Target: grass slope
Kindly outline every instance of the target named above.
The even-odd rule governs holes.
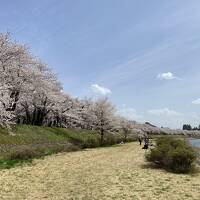
[[[94,138],[98,137],[98,134],[93,131],[64,129],[60,128],[53,128],[36,126],[24,125],[17,125],[15,129],[10,133],[6,130],[4,129],[0,129],[0,144],[7,144],[5,145],[11,144],[15,145],[30,144],[54,143],[59,142],[61,143],[73,140],[80,140],[84,137],[85,138]]]
[[[160,199],[167,200],[200,200],[200,174],[191,175],[173,174],[160,169],[154,169],[149,167],[144,158],[145,153],[137,143],[128,143],[128,144],[105,148],[89,149],[82,151],[68,153],[64,153],[48,156],[41,160],[34,160],[33,165],[18,167],[8,170],[4,170],[0,171],[0,195],[2,200],[7,199],[23,200],[24,199],[30,200],[37,199],[66,200],[70,199],[101,200],[117,199],[152,200],[156,200]]]
[[[49,155],[55,153],[62,152],[73,151],[85,148],[100,147],[100,137],[98,133],[94,131],[84,130],[79,130],[59,128],[54,128],[44,127],[25,125],[17,125],[13,131],[9,133],[8,130],[0,129],[0,168],[10,168],[16,165],[20,165],[28,161],[28,162],[32,161],[32,158],[37,158],[42,156]],[[112,145],[118,143],[123,140],[123,135],[107,133],[105,136],[104,146],[108,145]],[[129,138],[129,140],[133,140],[136,138]]]

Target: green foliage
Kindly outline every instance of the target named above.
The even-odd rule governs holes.
[[[116,144],[121,142],[122,141],[123,141],[122,137],[118,136],[120,135],[115,135],[107,133],[106,133],[104,137],[104,139],[102,145],[104,146],[108,146]]]
[[[125,139],[124,138],[124,142],[133,142],[138,141],[138,137],[137,137],[133,135],[134,136],[130,135]]]
[[[157,138],[155,148],[151,149],[149,153],[147,154],[146,155],[146,159],[151,162],[155,163],[166,169],[171,170],[174,172],[179,173],[187,173],[191,171],[193,169],[194,165],[193,165],[197,158],[197,154],[193,147],[191,146],[184,140],[174,138],[174,137],[165,136],[163,137]]]

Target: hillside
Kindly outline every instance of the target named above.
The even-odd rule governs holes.
[[[0,129],[0,168],[10,168],[15,165],[19,163],[43,156],[48,155],[55,153],[62,152],[75,151],[86,148],[90,148],[102,146],[106,146],[113,145],[119,143],[124,140],[124,134],[106,132],[103,139],[103,143],[101,145],[100,134],[96,131],[80,129],[53,128],[39,126],[21,125],[17,125],[12,131],[8,131],[8,129]],[[127,139],[127,141],[131,141],[135,140],[134,135],[130,135]]]
[[[4,129],[0,129],[0,145],[4,144],[8,145],[8,144],[12,145],[13,144],[17,145],[34,144],[55,143],[59,143],[72,142],[76,140],[80,140],[84,137],[86,140],[87,138],[94,139],[98,139],[99,135],[94,131],[73,129],[57,128],[52,128],[40,126],[22,125],[16,125],[14,129],[10,130]]]

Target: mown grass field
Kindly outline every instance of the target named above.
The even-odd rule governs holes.
[[[109,200],[109,199],[152,200],[156,199],[169,200],[187,200],[191,199],[200,200],[200,174],[188,175],[170,173],[160,169],[150,168],[144,158],[144,152],[136,142],[111,147],[91,149],[87,149],[82,151],[67,153],[62,153],[55,155],[48,156],[43,159],[35,159],[31,165],[17,167],[0,171],[0,195],[1,199],[30,200],[37,199],[64,200],[71,199],[100,200],[104,199]]]

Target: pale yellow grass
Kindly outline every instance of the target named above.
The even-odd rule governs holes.
[[[167,199],[172,200],[186,200],[193,199],[200,200],[200,175],[190,176],[192,175],[180,175],[169,173],[159,169],[153,169],[146,167],[146,163],[144,159],[144,151],[138,145],[138,143],[129,143],[129,144],[106,148],[93,149],[71,153],[64,153],[47,157],[43,160],[35,160],[33,165],[29,166],[19,167],[8,170],[0,171],[0,199],[4,199],[21,200],[25,199],[29,200],[34,199],[40,200],[45,199],[55,200],[80,199],[90,200],[91,199],[101,200],[106,199],[126,199],[135,200],[139,199],[146,200],[156,199],[163,200]]]

